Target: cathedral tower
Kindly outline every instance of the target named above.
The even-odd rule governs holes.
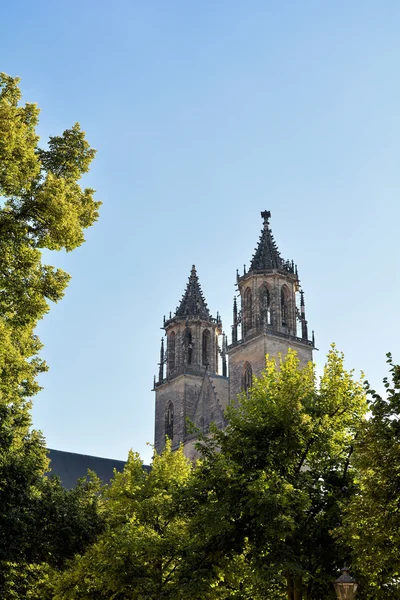
[[[312,351],[314,347],[314,335],[311,342],[308,338],[308,329],[305,311],[304,293],[301,289],[297,269],[292,261],[285,261],[281,257],[269,226],[270,212],[266,211],[261,213],[263,221],[263,228],[258,245],[253,256],[249,270],[241,275],[237,272],[237,283],[242,310],[238,310],[237,301],[235,296],[233,310],[232,343],[228,348],[229,364],[230,398],[235,399],[241,390],[246,390],[250,387],[253,375],[259,376],[265,365],[265,355],[275,356],[279,353],[286,355],[289,347],[296,350],[302,366],[312,360]],[[297,307],[296,293],[300,291],[300,301]]]
[[[163,328],[167,339],[166,347],[162,338],[161,343],[158,381],[153,382],[156,394],[155,425],[155,447],[158,453],[164,448],[166,436],[172,441],[172,447],[176,448],[183,442],[186,456],[195,456],[194,444],[197,436],[189,431],[188,419],[199,429],[206,433],[211,422],[215,422],[221,428],[225,423],[223,414],[229,396],[226,366],[226,339],[222,332],[222,323],[218,313],[216,318],[212,317],[202,292],[194,264],[193,265],[185,292],[175,314],[164,320]],[[218,342],[222,337],[221,348]],[[220,364],[222,373],[218,373]]]

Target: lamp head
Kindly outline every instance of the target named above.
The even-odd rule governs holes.
[[[356,596],[357,587],[357,582],[351,577],[350,572],[346,564],[343,569],[340,577],[334,582],[334,586],[335,590],[338,600],[355,600]]]

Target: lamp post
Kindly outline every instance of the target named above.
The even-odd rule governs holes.
[[[355,600],[356,596],[357,587],[357,583],[351,576],[348,568],[346,564],[342,570],[342,575],[333,583],[338,600]]]

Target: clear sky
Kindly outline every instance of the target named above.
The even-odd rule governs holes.
[[[104,202],[99,222],[87,233],[87,242],[74,253],[47,255],[47,260],[73,274],[66,296],[39,325],[50,372],[41,378],[44,389],[35,399],[34,425],[43,431],[51,448],[125,459],[130,446],[149,461],[153,436],[154,399],[151,387],[158,360],[163,315],[176,308],[185,287],[192,263],[196,265],[203,290],[213,314],[219,311],[229,333],[236,270],[249,262],[261,230],[260,210],[272,211],[271,227],[283,257],[296,260],[305,294],[309,327],[315,330],[319,367],[332,341],[345,352],[347,366],[362,369],[376,387],[386,373],[385,354],[389,349],[400,362],[399,272],[400,4],[397,0],[312,1],[251,0],[153,1],[54,0],[1,3],[0,70],[21,78],[25,101],[36,101],[42,109],[39,133],[43,141],[79,121],[98,154],[85,184],[97,189],[97,197]]]

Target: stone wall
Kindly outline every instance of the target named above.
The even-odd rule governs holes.
[[[266,334],[262,334],[258,336],[240,344],[234,347],[229,349],[229,377],[230,399],[236,399],[242,388],[242,379],[243,369],[246,362],[250,363],[253,375],[259,377],[265,366],[265,359],[266,355],[277,357],[280,352],[284,357],[290,348],[294,349],[297,353],[300,361],[300,366],[304,367],[308,362],[312,360],[312,347],[297,341]]]
[[[195,435],[188,432],[187,418],[204,432],[208,432],[210,423],[215,422],[218,427],[224,427],[223,411],[227,405],[229,397],[228,388],[228,378],[212,374],[204,373],[203,376],[184,374],[156,387],[155,432],[155,447],[158,453],[165,448],[165,420],[167,408],[170,402],[174,405],[174,420],[172,446],[175,450],[180,444],[194,439]]]

